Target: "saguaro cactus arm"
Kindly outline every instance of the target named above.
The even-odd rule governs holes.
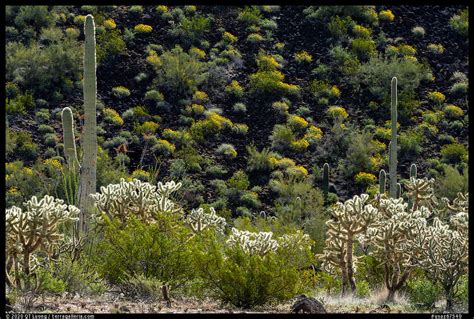
[[[390,181],[390,197],[397,198],[397,151],[397,89],[397,78],[393,76],[391,83],[391,132],[390,155],[389,167]]]
[[[76,147],[75,140],[73,118],[72,112],[69,107],[65,107],[62,111],[61,116],[62,120],[63,132],[64,148],[65,156],[67,161],[70,166],[75,166],[76,169],[80,169],[80,165],[78,160]]]

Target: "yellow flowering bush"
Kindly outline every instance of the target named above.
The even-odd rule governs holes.
[[[415,55],[417,51],[415,50],[417,49],[412,46],[407,44],[400,44],[398,47],[398,52],[405,56],[413,56]]]
[[[207,56],[206,55],[205,51],[196,47],[191,47],[189,51],[190,55],[194,55],[195,56],[199,59],[203,59]]]
[[[122,126],[124,123],[123,119],[121,117],[118,112],[111,108],[104,108],[103,112],[105,121],[111,124]]]
[[[103,24],[105,28],[110,30],[115,29],[117,25],[116,24],[114,20],[112,19],[109,19],[105,20]]]
[[[391,10],[383,10],[379,12],[379,19],[383,21],[388,21],[390,22],[394,21],[395,17]]]
[[[338,98],[340,97],[341,93],[339,89],[336,85],[333,85],[330,90],[329,96],[331,97]]]
[[[229,43],[234,43],[238,41],[238,38],[234,35],[228,32],[224,32],[223,35],[222,39],[226,42]]]
[[[295,130],[301,130],[307,127],[308,126],[308,122],[303,118],[299,116],[295,115],[290,115],[287,122],[289,126],[293,128]]]
[[[153,28],[149,25],[141,24],[139,24],[135,26],[134,29],[137,33],[148,33],[152,32]]]
[[[156,7],[156,10],[157,12],[163,14],[161,13],[165,13],[169,11],[168,7],[164,5],[160,5]]]
[[[430,100],[438,104],[440,104],[444,102],[446,98],[444,94],[440,92],[436,91],[432,91],[434,92],[429,92],[427,96]]]
[[[306,51],[302,51],[295,53],[295,60],[297,63],[301,63],[305,62],[308,63],[312,61],[312,56]]]
[[[146,59],[146,61],[156,69],[158,69],[160,66],[161,68],[162,63],[160,58],[154,50],[151,50],[149,54]]]
[[[363,26],[359,25],[355,25],[352,30],[354,34],[356,37],[365,38],[370,38],[371,34],[371,30]]]
[[[349,116],[347,112],[343,107],[339,106],[332,106],[328,108],[327,113],[331,118],[336,119],[336,118],[345,119]]]
[[[293,150],[297,152],[301,152],[306,151],[309,146],[309,142],[303,138],[303,139],[296,140],[292,142],[291,142],[290,146]]]
[[[366,186],[371,184],[375,183],[377,179],[375,175],[370,173],[363,172],[359,172],[355,177],[355,181],[357,184]]]
[[[131,176],[132,180],[135,179],[136,179],[140,180],[144,182],[148,182],[150,178],[150,173],[144,170],[140,169],[137,169],[133,171]]]
[[[175,152],[176,147],[175,146],[175,145],[166,140],[162,139],[158,139],[156,144],[154,146],[153,144],[152,151],[154,151],[160,153],[164,155],[169,155]]]
[[[147,121],[140,125],[135,128],[135,132],[139,134],[155,134],[159,126],[159,124],[155,122],[149,121]]]
[[[457,119],[463,116],[464,114],[464,110],[457,106],[452,104],[448,104],[444,109],[444,112],[448,118]]]
[[[276,160],[275,163],[276,167],[277,167],[280,169],[285,169],[289,167],[292,167],[296,165],[295,161],[289,158],[285,158],[287,157],[280,159],[274,159]]]

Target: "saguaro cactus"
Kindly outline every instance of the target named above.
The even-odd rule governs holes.
[[[393,76],[391,83],[391,131],[390,154],[389,166],[390,182],[390,197],[397,198],[397,169],[397,78]]]
[[[415,178],[416,180],[417,176],[417,168],[416,164],[411,164],[410,169],[410,178]]]
[[[80,171],[80,182],[78,198],[80,211],[79,230],[83,232],[87,231],[90,217],[94,204],[93,200],[89,195],[96,192],[96,178],[97,146],[96,93],[97,89],[96,82],[96,59],[95,36],[95,29],[94,20],[92,15],[87,15],[85,22],[84,30],[85,38],[84,65],[84,79],[83,83],[84,105],[84,121],[83,134],[81,137],[81,142],[83,153],[82,165],[79,164],[74,138],[73,123],[73,119],[71,109],[67,107],[63,109],[62,116],[63,130],[65,149],[65,155],[69,165]]]
[[[329,185],[329,164],[327,163],[325,163],[323,167],[323,185],[322,190],[323,188],[323,193],[325,201],[327,202],[328,197]]]
[[[385,170],[381,169],[379,175],[379,192],[380,194],[384,194],[386,189],[386,174]]]

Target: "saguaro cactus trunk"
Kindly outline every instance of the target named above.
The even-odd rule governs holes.
[[[89,225],[89,219],[94,206],[93,200],[89,195],[96,192],[97,139],[96,100],[96,60],[95,37],[95,29],[94,20],[92,15],[87,15],[85,22],[84,30],[85,38],[84,61],[84,76],[83,83],[84,105],[84,118],[83,133],[81,137],[81,142],[83,154],[82,165],[80,163],[77,154],[74,133],[74,122],[72,112],[69,107],[64,108],[62,112],[62,119],[65,154],[69,167],[75,171],[80,173],[80,179],[78,192],[77,196],[79,205],[80,213],[78,224],[78,231],[83,233],[87,232]]]
[[[390,155],[389,165],[390,185],[390,197],[397,198],[397,143],[397,78],[393,76],[391,83],[391,132]]]
[[[89,221],[89,217],[93,208],[93,200],[89,195],[96,192],[96,165],[97,161],[96,104],[96,59],[95,36],[95,27],[92,15],[86,17],[84,30],[85,36],[84,67],[84,81],[83,85],[84,101],[84,132],[82,141],[83,153],[83,163],[80,174],[81,179],[80,183],[79,202],[79,207],[81,211],[80,220],[80,229],[84,232],[88,231]]]

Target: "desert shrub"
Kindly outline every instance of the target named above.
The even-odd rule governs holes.
[[[226,303],[246,309],[276,301],[283,301],[306,289],[305,277],[298,272],[298,268],[311,262],[311,240],[301,232],[288,234],[272,239],[272,233],[253,233],[232,228],[232,233],[225,242],[220,241],[215,238],[207,238],[201,242],[201,246],[196,252],[196,267],[199,274],[209,288],[212,296]]]
[[[306,51],[301,51],[296,53],[295,52],[294,58],[297,63],[308,63],[312,61],[313,59],[311,55]]]
[[[340,72],[345,75],[350,76],[357,74],[360,66],[360,62],[356,55],[352,52],[345,48],[339,45],[337,45],[330,49],[329,53],[331,58],[331,64],[334,68]]]
[[[376,97],[385,100],[389,100],[391,79],[394,75],[398,80],[398,88],[399,92],[415,90],[419,85],[422,80],[430,80],[432,77],[431,71],[425,66],[415,61],[397,58],[385,59],[378,57],[372,57],[369,61],[361,66],[356,78],[357,78],[356,82],[352,82],[356,87],[361,83],[368,87],[369,92]]]
[[[118,87],[114,87],[112,90],[113,95],[120,99],[126,97],[130,96],[130,94],[131,94],[129,89],[123,86],[116,86]]]
[[[159,223],[145,223],[132,216],[125,225],[115,220],[108,220],[105,227],[104,240],[98,244],[99,255],[96,259],[97,267],[100,274],[113,283],[119,284],[127,281],[130,276],[145,276],[176,285],[184,282],[189,276],[191,269],[191,251],[185,246],[191,231],[178,221],[177,215],[162,214]]]
[[[468,90],[468,82],[457,82],[452,85],[450,89],[450,92],[457,95],[466,94]]]
[[[250,91],[253,93],[261,94],[265,95],[276,94],[280,95],[285,93],[295,95],[299,94],[299,86],[288,84],[283,82],[285,76],[278,69],[281,67],[274,57],[263,54],[259,54],[256,60],[258,68],[257,72],[249,76],[249,81]]]
[[[233,106],[233,111],[236,113],[246,113],[247,109],[246,105],[243,103],[235,103]]]
[[[356,183],[365,187],[372,185],[377,181],[377,177],[373,174],[364,172],[359,172],[361,173],[356,174],[354,179]]]
[[[125,297],[137,299],[141,301],[151,302],[155,302],[159,301],[162,297],[162,290],[163,282],[153,277],[148,277],[142,274],[130,276],[122,282],[119,286],[121,291]]]
[[[442,104],[445,100],[446,98],[444,94],[440,92],[436,91],[432,91],[427,94],[428,99],[437,104]]]
[[[247,6],[239,12],[238,19],[247,25],[253,25],[258,24],[260,20],[262,17],[260,10],[257,6]]]
[[[103,24],[105,28],[110,30],[115,29],[117,25],[116,24],[114,20],[110,18],[106,20],[103,23]]]
[[[6,113],[9,114],[13,115],[18,114],[26,114],[26,112],[34,108],[35,104],[33,100],[33,96],[28,92],[24,93],[26,94],[19,94],[15,96],[12,98],[6,98],[6,106],[5,104]]]
[[[119,29],[112,29],[96,35],[96,46],[97,62],[100,63],[104,61],[107,57],[112,56],[110,57],[116,56],[122,54],[126,51],[126,45],[121,33]]]
[[[229,186],[238,190],[244,191],[248,189],[250,185],[249,178],[248,180],[248,175],[242,170],[237,170],[228,181]]]
[[[158,74],[157,84],[161,86],[166,90],[177,96],[187,96],[191,95],[196,91],[198,86],[207,78],[207,74],[205,72],[205,64],[197,59],[197,58],[183,51],[181,47],[177,46],[170,51],[166,51],[160,56],[161,64],[156,70]]]
[[[423,137],[420,133],[413,129],[400,133],[399,137],[400,149],[400,153],[404,159],[413,159],[417,157],[421,153],[422,149],[421,144],[423,141]]]
[[[388,10],[383,10],[379,12],[379,19],[382,21],[386,21],[391,22],[395,19],[395,15],[393,14],[391,10],[387,9]]]
[[[430,43],[429,45],[428,43],[427,49],[431,52],[435,54],[440,54],[444,53],[445,50],[442,44],[438,44]]]
[[[276,111],[281,115],[284,115],[288,113],[289,107],[289,101],[281,100],[283,101],[277,101],[272,103],[272,108]]]
[[[243,88],[241,86],[238,81],[234,80],[232,80],[225,88],[225,93],[235,98],[240,98],[243,96],[244,92]]]
[[[64,93],[70,93],[73,88],[73,83],[79,80],[80,76],[82,52],[79,42],[75,40],[62,38],[55,41],[51,41],[45,44],[33,41],[26,45],[22,43],[10,42],[6,43],[6,80],[14,82],[21,86],[25,91],[29,91],[36,98],[41,97],[56,100],[61,100]]]
[[[273,129],[272,134],[270,137],[270,139],[272,143],[272,148],[276,150],[285,150],[289,148],[290,146],[296,139],[295,135],[291,129],[287,126],[279,124],[276,124]]]
[[[354,53],[362,60],[366,60],[373,56],[377,53],[376,46],[374,41],[370,39],[358,38],[356,38],[351,41],[351,48]]]
[[[327,25],[327,27],[331,35],[337,39],[341,39],[346,37],[349,29],[350,28],[354,25],[354,21],[348,16],[343,17],[342,19],[341,17],[336,15],[336,16],[331,17],[329,22]]]
[[[407,283],[407,291],[411,301],[416,306],[422,308],[430,308],[434,307],[434,303],[439,300],[442,296],[442,287],[438,284],[431,281],[425,278],[418,278],[420,279],[410,280]]]
[[[149,121],[147,121],[142,124],[138,126],[135,127],[135,132],[139,134],[147,135],[156,133],[157,130],[159,126],[159,124],[155,122]]]
[[[413,27],[412,30],[411,29],[413,35],[417,37],[424,37],[425,33],[425,29],[424,28],[420,26],[415,26],[417,27]]]
[[[272,152],[267,148],[265,148],[260,151],[258,151],[256,147],[252,145],[253,146],[247,146],[248,157],[247,158],[247,170],[250,172],[258,171],[259,172],[269,172],[274,169],[275,165],[275,159],[276,153]]]
[[[141,24],[139,24],[134,27],[135,32],[140,33],[149,33],[153,31],[153,27],[149,26],[151,25]]]
[[[164,100],[164,97],[162,93],[156,90],[150,90],[145,93],[145,100],[150,100],[156,103],[161,102]]]
[[[153,152],[157,152],[166,156],[168,156],[173,153],[174,153],[176,149],[175,145],[166,140],[162,139],[158,139],[155,145],[153,145],[151,149]]]
[[[356,37],[367,39],[371,37],[371,30],[363,26],[359,25],[355,25],[352,29],[352,31]]]
[[[461,174],[459,170],[453,166],[447,165],[443,165],[443,174],[439,177],[437,179],[435,190],[436,194],[440,197],[445,197],[451,200],[455,198],[458,192],[463,192],[463,193],[468,191],[468,168],[464,169]]]
[[[467,159],[467,151],[466,147],[462,144],[460,144],[454,143],[456,144],[451,144],[445,145],[441,148],[441,152],[442,160],[447,163],[452,164],[456,164],[460,162],[468,160]]]
[[[349,116],[347,112],[343,107],[339,106],[331,106],[327,109],[326,113],[335,121],[340,121],[345,119]]]
[[[372,135],[368,132],[353,132],[348,137],[349,142],[344,163],[344,171],[347,176],[352,176],[357,173],[362,172],[373,172],[378,169],[378,164],[371,159],[380,150],[376,147],[378,146],[372,142]]]
[[[213,112],[208,112],[206,119],[197,121],[192,124],[189,130],[191,136],[194,140],[199,141],[203,141],[205,137],[222,132],[224,129],[228,129],[232,127],[233,123],[229,119],[224,117],[217,113]]]
[[[306,129],[308,126],[308,122],[303,118],[299,116],[295,115],[290,115],[288,118],[287,122],[288,126],[294,130],[295,131],[300,131]]]
[[[224,143],[220,145],[219,146],[216,150],[216,153],[228,158],[234,158],[237,156],[237,152],[234,147],[233,145]]]
[[[120,116],[118,112],[111,108],[106,108],[103,110],[104,116],[104,120],[109,123],[120,126],[122,126],[124,123],[123,119]]]
[[[457,14],[452,17],[451,18],[449,22],[450,25],[453,30],[462,35],[467,37],[468,33],[469,25],[469,17],[468,19],[469,13],[467,8],[462,10]]]
[[[200,15],[196,15],[192,17],[186,17],[181,20],[180,27],[182,31],[184,36],[192,43],[196,43],[201,40],[204,35],[210,30],[211,26],[211,20],[204,16]]]
[[[251,43],[258,43],[264,41],[264,37],[261,34],[257,33],[252,33],[247,36],[246,40]]]
[[[447,117],[453,119],[457,119],[462,118],[464,114],[464,110],[459,107],[455,105],[449,104],[448,106],[447,104],[443,110]]]

